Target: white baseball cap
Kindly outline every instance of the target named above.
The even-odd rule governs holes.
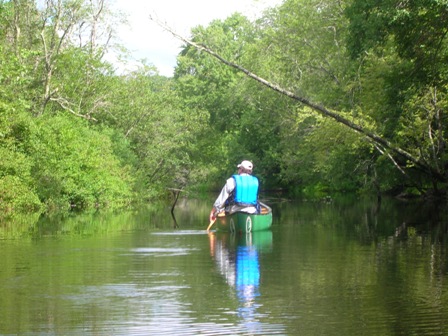
[[[245,160],[243,161],[239,164],[238,165],[237,167],[239,168],[241,167],[245,169],[252,170],[253,168],[253,166],[252,162]]]

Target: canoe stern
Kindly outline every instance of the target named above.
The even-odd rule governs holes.
[[[244,232],[261,231],[270,229],[272,225],[272,212],[268,210],[268,212],[260,214],[249,214],[240,212],[218,216],[217,221],[217,228],[219,231],[230,232]]]

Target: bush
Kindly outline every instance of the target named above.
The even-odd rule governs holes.
[[[132,197],[132,188],[133,180],[130,168],[122,164],[114,154],[112,142],[109,137],[101,132],[91,129],[84,121],[65,115],[60,115],[39,120],[36,131],[30,140],[28,150],[34,159],[33,176],[36,181],[38,194],[45,202],[59,208],[63,203],[65,207],[87,208],[96,207],[114,207],[121,206],[130,202]]]
[[[9,175],[0,178],[0,212],[3,216],[19,212],[23,213],[24,212],[30,213],[31,212],[39,212],[43,210],[43,206],[38,197],[29,187],[28,185],[22,182],[18,176],[13,176]]]
[[[6,141],[2,141],[0,149],[0,212],[7,215],[17,212],[33,212],[42,210],[42,205],[37,195],[34,191],[34,185],[31,176],[31,159],[22,153],[13,150],[8,146]]]

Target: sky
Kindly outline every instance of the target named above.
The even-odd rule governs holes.
[[[157,67],[160,75],[172,77],[176,62],[176,58],[181,49],[183,42],[177,39],[170,33],[165,31],[154,22],[149,19],[150,14],[183,36],[190,37],[191,28],[200,25],[206,26],[215,19],[224,19],[236,12],[241,13],[251,19],[260,14],[265,8],[272,7],[282,2],[281,0],[112,0],[112,10],[123,12],[128,18],[129,26],[121,25],[116,27],[119,41],[130,51],[134,60],[146,59],[147,63],[152,64]],[[107,59],[115,63],[113,54],[108,54]],[[132,62],[127,69],[132,70]]]

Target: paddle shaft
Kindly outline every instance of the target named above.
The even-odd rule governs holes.
[[[207,226],[207,231],[211,230],[210,229],[216,221],[216,217],[214,220],[210,221],[210,223],[208,227]]]

